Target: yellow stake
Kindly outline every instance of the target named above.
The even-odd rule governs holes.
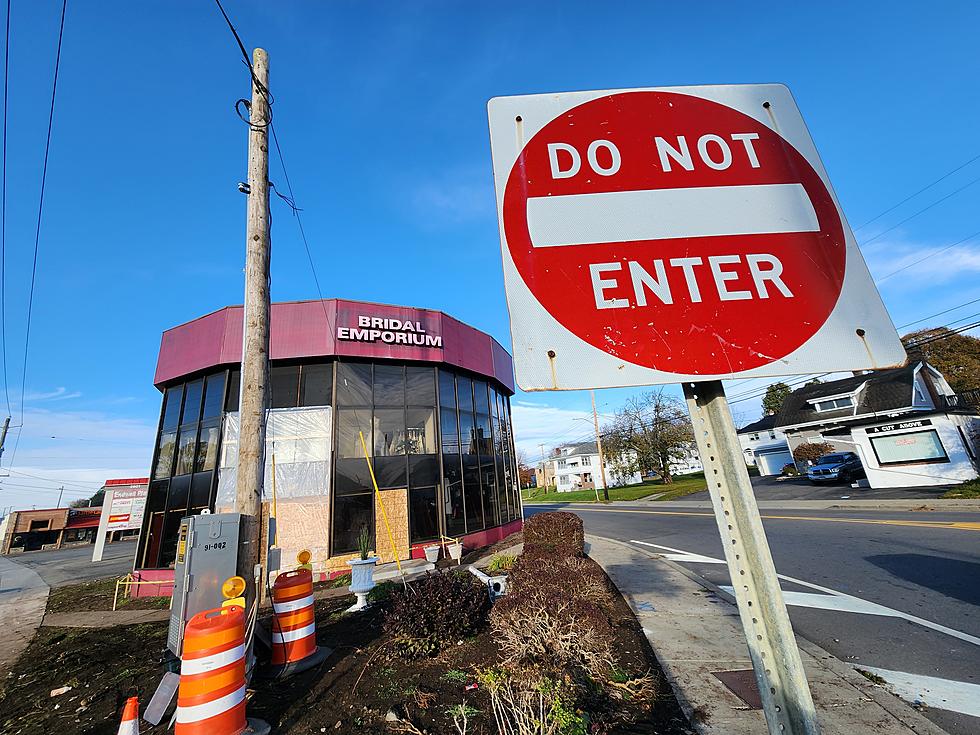
[[[383,519],[386,530],[393,553],[395,562],[404,584],[404,573],[401,567],[393,537],[390,528],[385,508],[375,476],[370,458],[368,454],[363,432],[358,432],[374,489],[377,495],[378,501],[381,507]]]

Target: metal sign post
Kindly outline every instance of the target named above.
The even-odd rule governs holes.
[[[769,729],[772,734],[816,735],[819,731],[814,706],[768,544],[733,420],[721,380],[682,384],[684,390],[733,587]]]

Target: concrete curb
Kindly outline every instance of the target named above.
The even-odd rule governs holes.
[[[682,671],[692,662],[664,660],[651,631],[644,628],[683,709],[697,731],[703,735],[750,733],[759,725],[760,712],[732,712],[732,696],[720,687],[694,686],[695,676],[689,671]],[[945,731],[886,689],[871,682],[856,671],[813,642],[797,635],[798,644],[808,669],[822,669],[821,682],[836,681],[838,689],[855,691],[862,701],[877,704],[893,721],[890,728],[881,727],[880,732],[896,732],[895,724],[901,731],[923,735],[949,735]],[[617,546],[627,551],[653,560],[685,578],[717,598],[724,607],[714,607],[717,616],[732,618],[737,625],[741,641],[741,629],[733,597],[688,569],[655,553],[615,539],[588,534],[586,538]],[[739,656],[729,656],[698,663],[709,668],[751,667],[746,649]],[[817,683],[811,675],[811,687],[815,700],[842,700],[845,695],[831,687],[825,692],[817,690]],[[817,706],[826,733],[840,732],[840,722],[826,723],[837,714]],[[713,724],[710,718],[703,720],[697,714],[701,712],[715,713],[722,711],[723,722]],[[628,590],[620,590],[638,613],[637,602]],[[732,722],[733,715],[739,722]],[[831,707],[843,706],[834,703]],[[854,699],[853,691],[849,698]]]

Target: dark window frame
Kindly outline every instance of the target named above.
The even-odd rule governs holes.
[[[899,432],[891,434],[869,435],[868,438],[877,462],[882,467],[907,466],[914,466],[928,464],[936,464],[949,463],[950,461],[947,450],[937,429],[934,428],[915,431]],[[921,434],[926,434],[928,433],[935,434],[938,443],[943,452],[943,456],[941,457],[916,460],[900,460],[885,462],[881,460],[875,441],[903,436]]]

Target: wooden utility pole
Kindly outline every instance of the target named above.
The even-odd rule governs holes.
[[[252,93],[249,119],[247,232],[242,365],[241,364],[239,450],[237,480],[236,511],[242,515],[237,572],[246,580],[246,604],[250,605],[256,600],[255,567],[259,564],[261,540],[261,504],[265,464],[266,408],[267,402],[270,299],[270,251],[268,153],[270,111],[268,101],[269,68],[268,55],[264,49],[256,48],[253,53]]]
[[[0,431],[0,458],[2,458],[4,447],[5,442],[8,432],[10,422],[10,418],[8,415],[5,419],[3,424],[2,431]]]
[[[604,456],[598,422],[595,397],[595,390],[591,390],[591,396],[596,440],[600,466],[600,474],[603,486],[603,494],[604,500],[609,501],[609,496],[606,478]]]

